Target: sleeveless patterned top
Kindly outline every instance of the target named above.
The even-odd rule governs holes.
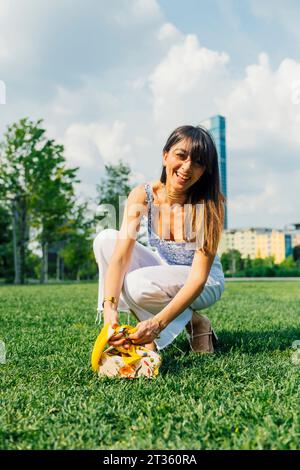
[[[153,196],[151,184],[147,183],[144,186],[147,195],[148,211],[148,221],[147,225],[148,229],[148,241],[150,245],[156,248],[160,256],[170,265],[186,265],[191,266],[193,261],[194,255],[196,248],[196,243],[187,241],[182,242],[178,242],[170,240],[161,239],[153,230],[153,212],[159,208],[153,204],[154,197]],[[224,275],[220,259],[218,255],[216,255],[213,262],[210,272],[224,281]]]
[[[169,264],[174,265],[191,265],[192,263],[196,246],[196,242],[190,242],[186,241],[182,242],[178,242],[170,240],[161,239],[153,230],[153,220],[154,212],[159,208],[153,204],[154,197],[153,196],[151,184],[147,183],[144,186],[147,194],[148,212],[148,241],[151,246],[155,247],[162,258]]]

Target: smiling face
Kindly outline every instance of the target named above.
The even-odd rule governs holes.
[[[185,138],[170,148],[169,152],[164,152],[163,157],[163,164],[166,169],[166,185],[173,189],[185,193],[195,182],[199,180],[205,171],[205,167],[197,161],[192,161],[190,154],[190,143],[189,139]]]

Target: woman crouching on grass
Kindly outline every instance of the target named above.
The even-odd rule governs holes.
[[[169,137],[163,150],[163,166],[160,179],[137,186],[131,191],[128,197],[120,230],[106,229],[100,232],[94,240],[94,252],[99,268],[99,284],[98,311],[103,310],[105,324],[110,323],[112,327],[118,326],[118,309],[132,312],[139,321],[136,332],[128,337],[134,345],[144,345],[154,350],[161,350],[170,344],[186,326],[191,348],[195,352],[214,352],[213,342],[217,339],[208,317],[196,311],[208,308],[221,298],[224,287],[224,276],[219,257],[216,253],[223,227],[225,199],[220,191],[218,159],[215,144],[206,129],[186,125],[176,128]],[[142,217],[146,217],[148,226],[148,244],[157,248],[156,252],[136,241]],[[111,346],[128,345],[128,340],[120,333],[113,336],[110,341]]]

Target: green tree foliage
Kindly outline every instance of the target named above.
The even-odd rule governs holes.
[[[39,230],[38,239],[42,248],[43,260],[41,270],[41,282],[46,282],[48,275],[48,270],[47,263],[49,246],[61,239],[62,232],[68,216],[71,212],[75,202],[74,191],[74,182],[77,181],[76,176],[77,168],[68,169],[63,154],[64,149],[62,145],[58,145],[52,140],[46,140],[43,150],[43,155],[40,159],[40,164],[35,166],[34,180],[39,182],[35,190],[33,189],[33,195],[31,201],[31,215],[32,225]]]
[[[263,259],[261,258],[255,258],[252,262],[252,276],[256,277],[265,276],[267,277],[276,275],[275,274],[275,267],[274,258],[272,257],[268,257]]]
[[[281,263],[278,266],[276,271],[278,276],[300,276],[300,263],[295,261],[294,262],[293,255],[290,255]]]
[[[63,154],[64,148],[46,137],[45,130],[41,125],[42,121],[33,122],[26,118],[9,126],[1,144],[0,184],[2,188],[1,194],[3,198],[10,201],[10,209],[13,220],[13,240],[15,264],[15,282],[24,283],[26,263],[26,255],[29,237],[29,225],[36,230],[38,240],[41,246],[43,257],[41,272],[41,283],[47,279],[48,245],[58,239],[60,226],[64,224],[74,203],[74,193],[73,184],[76,180],[77,168],[68,169]]]
[[[14,257],[15,283],[24,283],[26,264],[26,255],[29,236],[28,215],[28,207],[30,196],[30,191],[28,185],[30,177],[33,156],[35,144],[40,138],[39,130],[35,128],[33,132],[29,132],[30,125],[25,118],[19,122],[9,126],[0,145],[0,176],[1,200],[9,205],[13,223],[13,245]]]
[[[296,245],[293,249],[293,258],[295,262],[299,261],[300,263],[300,245]]]
[[[97,194],[98,192],[97,203],[100,205],[109,204],[113,206],[115,210],[116,220],[110,220],[111,228],[115,228],[119,231],[122,215],[122,208],[119,207],[119,196],[121,199],[121,204],[127,197],[132,188],[129,182],[131,171],[130,167],[127,163],[120,161],[115,165],[105,165],[105,175],[101,179],[99,185],[97,185]],[[95,217],[99,221],[103,221],[108,219],[104,215]]]
[[[7,282],[12,282],[14,278],[13,261],[13,255],[12,232],[12,223],[10,215],[8,210],[4,206],[0,207],[0,278],[4,279],[6,283]]]
[[[300,263],[295,261],[294,260],[292,255],[288,257],[279,264],[275,263],[274,257],[260,258],[251,259],[249,256],[246,258],[242,258],[240,253],[236,250],[231,250],[221,255],[221,262],[225,275],[229,277],[266,277],[283,276],[281,277],[290,276],[300,276]],[[235,271],[233,268],[235,266]]]
[[[225,272],[230,273],[234,275],[238,272],[243,268],[243,264],[241,254],[238,250],[230,250],[227,252],[222,254],[221,259],[222,265]]]
[[[60,252],[60,256],[62,257],[66,271],[68,277],[78,280],[85,279],[91,279],[96,275],[97,269],[92,248],[92,236],[94,232],[94,222],[93,217],[87,217],[88,212],[87,203],[78,205],[74,208],[72,216],[66,225],[65,238],[64,246]]]

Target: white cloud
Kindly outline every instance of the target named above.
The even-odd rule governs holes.
[[[263,2],[259,0],[250,0],[250,6],[253,14],[262,19],[266,24],[275,23],[277,27],[279,26],[285,28],[289,36],[294,36],[299,40],[299,23],[300,7],[299,2],[292,0],[286,0],[283,6],[282,0],[264,0]]]
[[[128,162],[132,169],[135,164],[130,143],[128,143],[126,124],[117,120],[110,125],[104,123],[94,122],[86,124],[80,123],[73,123],[67,128],[61,141],[65,147],[65,154],[68,164],[73,167],[78,165],[79,169],[78,175],[82,182],[76,188],[81,197],[94,197],[96,193],[96,186],[104,172],[104,164],[116,164],[121,159]],[[145,176],[141,177],[141,173],[132,171],[132,182],[139,182],[145,178]]]
[[[267,173],[263,175],[263,184],[259,191],[248,194],[241,191],[229,200],[229,205],[231,216],[231,226],[240,227],[252,225],[255,226],[281,228],[288,223],[299,220],[298,200],[297,187],[299,183],[300,174],[300,170],[296,171],[292,173],[286,172],[282,169],[281,173],[276,173],[271,170]]]
[[[166,22],[160,28],[157,35],[158,39],[162,42],[170,42],[173,46],[174,42],[184,39],[182,34],[172,23]]]
[[[135,0],[134,2],[130,2],[132,10],[136,18],[139,20],[143,19],[144,20],[148,20],[152,17],[161,19],[162,14],[161,16],[161,11],[159,6],[156,0]]]
[[[48,117],[55,120],[60,119],[61,124],[71,122],[69,121],[85,120],[87,116],[89,120],[99,117],[110,116],[118,111],[120,104],[119,97],[106,89],[102,89],[100,84],[85,81],[81,86],[74,90],[59,85],[56,88],[56,94],[47,111]]]
[[[105,124],[97,123],[83,124],[75,123],[69,126],[65,133],[64,142],[66,149],[66,154],[70,162],[92,168],[96,167],[101,168],[104,163],[116,163],[120,158],[125,160],[130,161],[131,146],[125,140],[126,123],[115,120],[111,127]]]
[[[156,125],[162,127],[163,132],[185,122],[196,124],[209,115],[217,111],[215,99],[216,93],[214,88],[215,86],[219,93],[223,90],[222,82],[226,79],[227,72],[226,68],[229,58],[227,54],[216,52],[200,46],[195,35],[187,35],[180,44],[172,45],[167,54],[155,68],[149,79],[149,85],[153,95],[153,114]]]
[[[134,179],[139,182],[159,177],[161,166],[161,151],[170,132],[180,124],[197,124],[215,113],[226,115],[227,120],[229,208],[229,219],[232,226],[267,224],[280,226],[299,217],[296,189],[299,180],[300,120],[300,104],[297,104],[295,84],[300,83],[300,63],[288,57],[275,68],[271,66],[267,55],[263,53],[236,76],[227,53],[204,46],[195,34],[185,35],[164,17],[156,0],[119,0],[118,5],[101,1],[73,2],[47,1],[40,3],[32,0],[22,3],[12,0],[4,2],[5,8],[0,15],[0,28],[3,41],[0,50],[0,62],[9,91],[10,102],[5,106],[5,113],[0,118],[0,127],[27,114],[33,118],[44,117],[49,134],[65,144],[68,161],[73,166],[79,165],[83,191],[88,193],[101,175],[105,163],[112,163],[121,158],[132,165]]]
[[[227,119],[229,217],[231,226],[238,225],[241,220],[255,225],[257,220],[262,224],[284,225],[289,218],[295,219],[299,218],[296,194],[300,144],[300,106],[295,104],[293,97],[295,90],[295,83],[299,83],[300,75],[300,63],[288,58],[282,61],[276,70],[272,70],[267,54],[259,54],[258,63],[247,66],[244,76],[238,80],[232,74],[229,67],[229,59],[227,55],[201,47],[195,36],[186,36],[181,44],[172,46],[164,58],[156,67],[149,79],[153,98],[154,122],[160,127],[162,136],[169,129],[181,124],[197,124],[202,118],[216,113],[225,115]]]
[[[109,8],[110,18],[119,26],[127,28],[130,23],[130,26],[136,26],[140,27],[142,23],[143,25],[150,24],[158,20],[161,20],[161,11],[159,6],[156,0],[121,0],[121,3],[115,8]]]
[[[230,93],[226,96],[220,97],[219,102],[230,122],[229,145],[234,149],[249,149],[254,150],[269,142],[271,151],[272,140],[286,146],[300,146],[300,135],[299,131],[300,121],[300,107],[293,103],[293,87],[295,82],[300,79],[300,64],[290,58],[282,61],[277,70],[271,70],[267,54],[260,54],[258,64],[247,66],[244,78],[236,83]]]

